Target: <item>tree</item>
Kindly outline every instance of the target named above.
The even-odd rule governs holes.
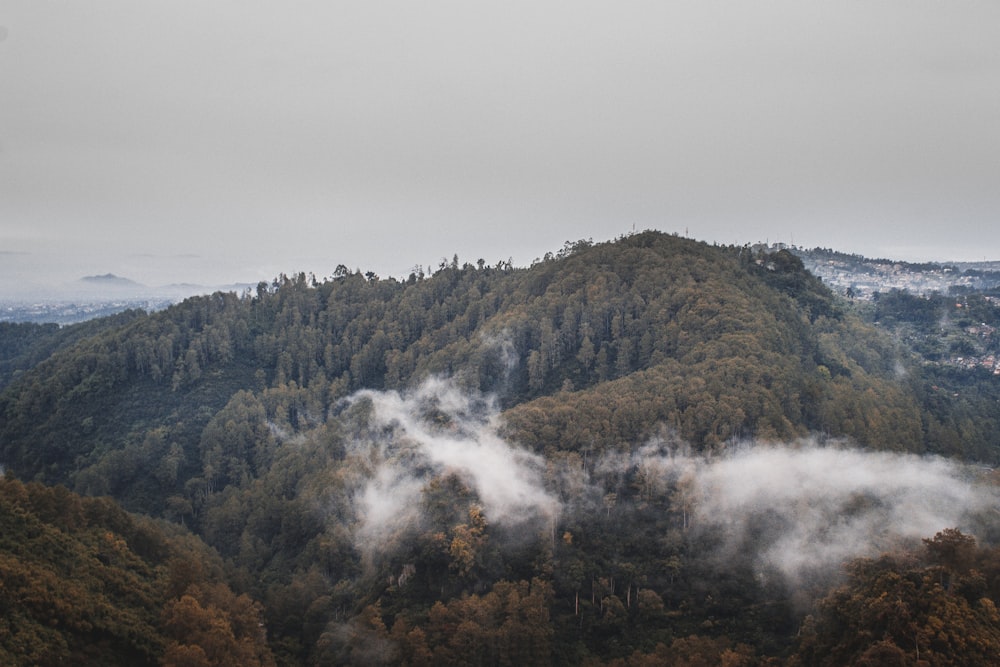
[[[222,667],[240,667],[246,665],[257,667],[272,667],[276,664],[266,644],[261,615],[261,606],[244,595],[237,596],[223,584],[191,586],[181,597],[166,604],[163,611],[164,628],[171,639],[163,659],[165,665],[208,665]]]
[[[966,569],[966,575],[951,569],[953,577],[945,588],[939,572],[945,565],[922,566],[915,553],[894,556],[885,555],[878,559],[858,559],[848,566],[849,580],[819,603],[817,616],[808,618],[800,632],[799,647],[790,665],[895,664],[970,665],[1000,664],[1000,618],[994,601],[982,596],[986,588],[977,572]],[[963,568],[970,563],[969,550],[975,544],[957,530],[948,530],[925,542],[932,559],[942,559]]]
[[[923,540],[928,558],[932,564],[941,566],[958,575],[966,575],[972,566],[977,553],[977,546],[975,538],[970,535],[966,535],[956,528],[948,528],[936,534],[933,538]]]

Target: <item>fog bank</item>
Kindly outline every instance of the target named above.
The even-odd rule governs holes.
[[[356,493],[355,504],[359,522],[356,538],[364,550],[378,548],[399,533],[419,521],[422,492],[430,481],[442,475],[451,474],[458,476],[477,498],[489,523],[511,526],[540,518],[551,519],[558,514],[561,505],[543,484],[544,459],[503,440],[497,433],[499,410],[493,398],[464,390],[451,381],[432,377],[410,392],[360,391],[348,399],[348,405],[367,409],[367,436],[352,443],[352,454],[368,459],[371,474]]]
[[[743,446],[722,457],[707,458],[665,451],[655,444],[644,448],[629,463],[676,490],[675,500],[689,511],[690,530],[714,530],[722,539],[719,556],[723,559],[749,551],[754,554],[760,568],[777,570],[792,585],[800,584],[804,577],[838,570],[847,559],[876,555],[908,542],[930,537],[951,526],[973,534],[982,515],[996,515],[998,504],[997,488],[980,480],[983,470],[940,458],[862,450],[841,446],[820,446],[810,441],[778,446]]]
[[[954,526],[974,535],[983,518],[997,515],[998,489],[982,480],[984,470],[940,458],[864,450],[809,441],[767,446],[739,445],[722,455],[698,455],[686,444],[670,438],[651,441],[631,454],[610,453],[588,471],[586,465],[548,462],[499,436],[500,414],[495,398],[463,389],[449,379],[430,378],[411,391],[360,391],[345,401],[346,409],[362,411],[363,432],[349,445],[349,455],[363,462],[363,472],[354,489],[355,541],[364,554],[385,548],[422,524],[422,502],[430,481],[454,474],[468,488],[489,523],[509,527],[540,519],[555,521],[558,517],[607,511],[600,498],[628,484],[638,513],[666,510],[680,517],[675,525],[685,531],[710,531],[717,544],[720,563],[737,556],[752,557],[761,574],[778,573],[793,587],[814,576],[835,574],[848,559],[875,555]]]

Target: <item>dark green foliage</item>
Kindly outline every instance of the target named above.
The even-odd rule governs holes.
[[[67,347],[85,338],[96,335],[104,330],[121,326],[142,315],[141,311],[129,310],[115,315],[68,326],[61,327],[56,324],[39,324],[0,322],[0,390],[21,373],[36,365],[60,348]]]
[[[909,322],[926,327],[935,324],[944,314],[944,309],[940,299],[919,297],[900,290],[894,290],[879,295],[875,302],[874,317],[875,321],[888,323]]]
[[[35,324],[0,322],[0,388],[9,383],[13,377],[34,365],[51,353],[52,341],[60,326],[54,324]]]

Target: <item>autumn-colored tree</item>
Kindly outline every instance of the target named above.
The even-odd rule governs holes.
[[[807,618],[800,632],[800,645],[791,665],[891,664],[974,665],[1000,664],[1000,620],[995,601],[984,596],[986,588],[981,576],[969,567],[975,558],[974,540],[955,529],[948,529],[925,542],[932,565],[921,564],[917,553],[853,561],[848,568],[849,580],[821,602],[816,616]],[[951,576],[942,581],[941,568],[947,569]]]
[[[202,665],[216,667],[239,667],[243,666],[266,667],[276,665],[267,645],[260,606],[245,595],[237,596],[223,584],[191,585],[180,598],[168,602],[163,609],[163,623],[165,632],[171,639],[164,654],[163,663],[169,667],[180,667],[184,665]]]

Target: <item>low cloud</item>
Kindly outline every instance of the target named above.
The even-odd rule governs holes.
[[[743,447],[724,457],[704,458],[655,446],[644,447],[629,463],[652,483],[671,488],[678,494],[674,498],[689,505],[691,529],[714,531],[722,537],[720,559],[739,553],[753,553],[760,568],[778,571],[790,585],[797,586],[810,577],[835,573],[849,559],[874,555],[954,526],[973,533],[978,516],[996,512],[998,495],[995,487],[975,481],[980,470],[941,458],[870,451],[805,442],[787,446]]]
[[[845,560],[877,554],[930,537],[945,528],[956,527],[974,534],[983,517],[996,517],[999,499],[996,487],[979,481],[983,470],[940,458],[871,451],[807,441],[781,446],[741,446],[722,456],[701,456],[675,438],[665,438],[645,445],[632,454],[609,455],[588,474],[580,464],[560,467],[546,460],[499,437],[500,413],[494,397],[466,390],[449,380],[433,377],[409,392],[361,391],[345,401],[347,410],[359,410],[364,427],[348,451],[364,471],[354,488],[355,540],[362,553],[376,553],[422,529],[423,495],[431,481],[453,474],[471,491],[490,524],[512,527],[536,520],[554,521],[561,514],[602,512],[601,498],[627,481],[641,498],[669,496],[671,510],[679,514],[690,531],[709,531],[718,539],[718,558],[723,563],[736,556],[751,558],[761,575],[778,573],[792,588],[838,575]]]
[[[347,400],[348,405],[366,409],[366,435],[352,443],[352,455],[366,459],[369,475],[354,496],[359,520],[356,536],[359,545],[365,552],[382,547],[419,522],[422,492],[432,479],[449,474],[457,476],[477,497],[488,522],[511,527],[538,518],[552,519],[559,513],[560,503],[545,489],[543,480],[544,460],[539,456],[510,444],[498,435],[499,411],[493,398],[465,390],[449,380],[432,377],[410,392],[361,391]]]

